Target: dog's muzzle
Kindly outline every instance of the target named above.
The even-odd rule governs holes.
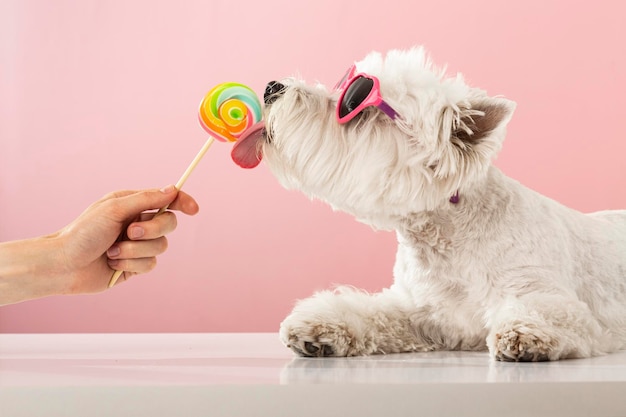
[[[265,127],[265,121],[262,121],[253,126],[241,137],[237,140],[232,149],[231,156],[234,162],[242,168],[254,168],[259,164],[263,156],[262,151],[263,143],[270,143],[271,141]],[[270,81],[267,85],[263,96],[265,105],[269,105],[285,93],[287,87],[278,81]]]
[[[278,81],[270,81],[267,85],[264,94],[264,102],[267,106],[272,103],[285,92],[286,87]]]

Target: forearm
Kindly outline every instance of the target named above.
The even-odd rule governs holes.
[[[55,236],[47,236],[24,240],[0,243],[0,305],[10,304],[51,295],[64,293],[67,289],[63,288],[64,281],[58,279],[59,267],[62,264],[58,258],[61,252],[59,248],[60,242]]]

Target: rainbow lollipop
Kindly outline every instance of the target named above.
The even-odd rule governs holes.
[[[211,135],[218,140],[226,142],[235,142],[261,121],[262,115],[261,104],[255,93],[247,86],[232,82],[218,85],[208,92],[200,104],[198,115],[201,126]]]
[[[261,104],[256,94],[248,87],[242,84],[231,82],[219,84],[210,90],[201,101],[198,113],[198,117],[200,124],[211,136],[205,143],[181,177],[175,186],[179,191],[191,173],[211,146],[215,139],[225,142],[234,142],[262,129],[263,123],[261,122],[262,116]],[[109,283],[109,288],[113,286],[124,271],[115,271]],[[158,216],[167,210],[167,206],[160,209],[154,216]]]

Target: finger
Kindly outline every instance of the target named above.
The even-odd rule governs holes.
[[[176,215],[172,212],[167,211],[158,216],[154,216],[149,220],[134,222],[127,227],[126,232],[127,237],[132,240],[149,240],[158,238],[170,233],[176,229],[177,225],[177,220]]]
[[[199,210],[199,206],[195,199],[188,194],[180,190],[175,200],[169,205],[169,209],[173,210],[177,210],[182,212],[188,215],[193,215],[197,214]]]
[[[106,212],[110,213],[113,218],[120,222],[124,222],[126,220],[137,216],[142,212],[147,210],[158,209],[172,203],[178,194],[178,192],[174,186],[168,186],[159,190],[153,189],[138,191],[133,193],[124,191],[109,194],[110,198],[103,200],[102,204],[105,208]]]
[[[185,193],[179,190],[179,196],[168,206],[168,210],[173,210],[180,211],[188,215],[196,215],[199,211],[199,206],[197,202],[192,197]],[[151,220],[160,211],[156,210],[151,211],[147,211],[140,214],[137,221],[142,221]]]
[[[126,278],[128,278],[129,274],[135,273],[137,274],[142,273],[146,273],[152,270],[156,267],[157,263],[157,257],[146,257],[148,258],[126,259],[109,259],[108,261],[109,267],[115,270],[123,270]]]
[[[167,238],[162,237],[157,239],[145,241],[125,241],[114,244],[107,252],[107,257],[112,260],[133,259],[152,257],[162,254],[167,250],[168,246]]]

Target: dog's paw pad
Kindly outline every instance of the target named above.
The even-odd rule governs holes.
[[[325,357],[334,356],[334,351],[333,347],[329,345],[316,342],[310,342],[307,341],[303,342],[291,343],[288,347],[292,349],[296,353],[301,356],[308,357]]]
[[[549,355],[551,350],[550,343],[541,340],[532,334],[525,333],[514,330],[509,331],[496,335],[496,347],[495,358],[500,361],[519,362],[529,362],[546,361],[550,360]]]
[[[305,342],[304,344],[304,348],[307,354],[311,356],[315,356],[319,357],[326,356],[332,356],[334,352],[332,347],[329,345],[317,343]]]

